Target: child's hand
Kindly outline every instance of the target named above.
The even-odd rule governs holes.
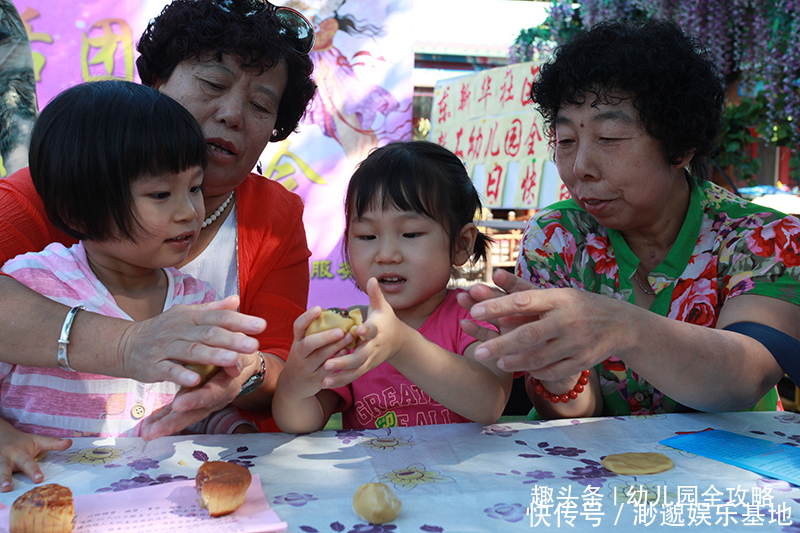
[[[49,451],[64,451],[72,445],[72,439],[62,439],[25,433],[13,428],[7,421],[0,419],[0,492],[10,492],[13,488],[12,473],[19,471],[25,473],[33,482],[38,483],[42,482],[44,477],[35,458],[42,453]]]
[[[389,360],[401,350],[403,344],[404,332],[408,327],[396,317],[395,313],[384,297],[375,278],[370,278],[367,284],[367,291],[370,301],[369,309],[366,321],[356,329],[357,335],[362,339],[352,353],[336,357],[325,362],[324,368],[331,373],[336,372],[323,380],[323,387],[328,388],[339,387],[350,383],[365,373],[382,363]]]
[[[334,372],[325,366],[326,361],[338,354],[343,354],[346,346],[352,341],[352,336],[337,328],[310,335],[305,338],[305,332],[308,327],[322,312],[321,308],[317,306],[301,315],[294,323],[294,340],[284,367],[279,376],[276,391],[280,390],[285,399],[288,395],[296,399],[312,397],[323,389],[323,380]]]

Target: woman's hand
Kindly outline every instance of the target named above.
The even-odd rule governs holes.
[[[64,451],[72,445],[72,440],[30,434],[22,432],[12,427],[7,421],[0,419],[0,492],[10,492],[13,488],[12,473],[20,471],[27,475],[33,482],[38,483],[42,482],[44,478],[36,460],[37,456],[49,451]]]
[[[242,354],[242,359],[248,360],[242,372],[234,377],[225,372],[218,372],[200,387],[186,388],[179,390],[172,402],[144,420],[142,424],[141,433],[145,440],[150,440],[163,436],[174,434],[202,420],[211,414],[228,406],[232,401],[236,399],[245,381],[259,370],[261,365],[261,357],[273,357],[268,354],[251,353],[253,354]]]
[[[265,320],[235,312],[239,304],[239,296],[232,296],[220,301],[191,306],[179,305],[149,320],[130,323],[119,345],[118,357],[121,367],[112,375],[134,379],[144,382],[169,381],[185,387],[194,387],[201,380],[198,374],[184,367],[183,363],[210,364],[220,366],[231,377],[239,376],[247,361],[242,354],[251,354],[259,349],[257,340],[247,336],[260,333],[266,326]],[[219,403],[219,398],[209,397],[204,402],[209,405]]]
[[[612,355],[622,358],[630,346],[626,343],[640,322],[648,318],[649,313],[624,302],[574,289],[532,289],[532,285],[505,271],[495,271],[494,282],[508,294],[487,291],[488,287],[477,287],[470,290],[468,298],[459,299],[460,303],[469,309],[474,319],[495,323],[503,334],[493,339],[476,324],[461,324],[466,332],[484,341],[474,351],[477,360],[498,359],[498,366],[507,371],[527,371],[533,376],[546,381],[557,381],[590,368]]]
[[[342,355],[328,360],[323,366],[333,374],[323,380],[323,386],[328,389],[347,385],[359,377],[382,363],[391,359],[402,348],[404,337],[403,331],[408,327],[397,318],[393,310],[384,297],[375,278],[370,278],[367,284],[367,293],[369,297],[370,303],[366,321],[356,329],[356,333],[361,339],[352,353]]]

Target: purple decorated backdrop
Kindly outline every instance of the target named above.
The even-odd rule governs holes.
[[[315,77],[320,88],[299,131],[282,143],[268,146],[261,160],[261,169],[267,178],[276,180],[302,197],[306,205],[304,220],[312,256],[309,305],[340,306],[366,302],[365,296],[356,289],[340,251],[344,225],[342,200],[349,177],[357,163],[373,148],[395,140],[411,139],[413,47],[411,28],[412,0],[289,0],[275,3],[290,6],[301,11],[313,21],[317,32],[317,43],[311,54],[315,64]],[[149,20],[158,14],[166,3],[162,0],[98,0],[89,2],[45,0],[13,0],[24,21],[31,44],[37,81],[37,96],[41,108],[63,89],[81,82],[110,76],[139,81],[135,68],[135,44]]]

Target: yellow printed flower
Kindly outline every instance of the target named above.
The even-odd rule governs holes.
[[[64,464],[76,464],[103,465],[114,461],[119,458],[132,448],[99,447],[94,448],[88,448],[69,453],[70,456]]]
[[[392,483],[397,490],[407,491],[412,489],[418,485],[430,483],[451,483],[456,482],[452,478],[440,475],[440,471],[427,471],[424,465],[418,463],[410,465],[406,468],[398,469],[380,476],[379,481],[386,483]]]
[[[409,448],[417,444],[406,438],[386,436],[388,437],[378,437],[366,439],[359,442],[359,445],[365,447],[378,451],[393,451],[395,450]]]

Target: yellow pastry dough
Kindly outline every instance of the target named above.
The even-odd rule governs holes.
[[[610,455],[600,461],[603,467],[612,472],[625,475],[641,475],[657,473],[671,469],[674,465],[672,460],[664,454],[651,452],[637,453],[626,453]]]
[[[330,308],[322,311],[321,315],[310,324],[305,332],[306,336],[336,328],[340,329],[346,333],[351,333],[354,340],[346,347],[350,349],[354,348],[358,339],[355,330],[363,321],[360,308],[348,312],[345,308]]]
[[[362,519],[372,524],[381,524],[393,521],[399,516],[401,510],[402,504],[400,500],[390,487],[382,483],[367,483],[360,486],[357,490],[353,498],[353,508],[356,514]]]
[[[202,364],[184,364],[185,367],[199,374],[201,378],[200,382],[198,383],[197,387],[201,386],[214,376],[220,369],[220,367],[214,365]]]

